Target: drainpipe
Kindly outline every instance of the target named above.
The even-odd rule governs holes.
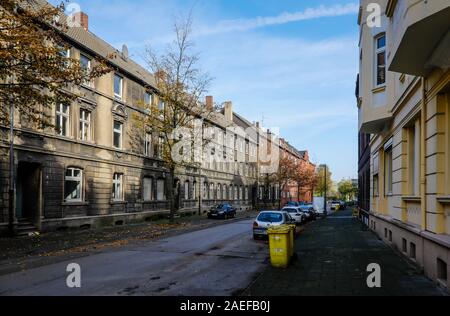
[[[425,231],[427,229],[427,225],[426,208],[427,204],[426,197],[426,120],[427,104],[426,95],[425,78],[421,78],[422,92],[422,100],[421,123],[421,155],[420,162],[421,166],[420,175],[421,202],[421,218],[422,216],[421,225],[422,231]]]

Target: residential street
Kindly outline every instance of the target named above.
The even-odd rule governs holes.
[[[232,295],[246,288],[258,271],[267,265],[268,250],[265,244],[252,241],[251,220],[240,221],[154,241],[145,242],[138,245],[108,250],[90,256],[45,266],[0,277],[0,295],[192,295],[196,296],[215,295]],[[78,289],[71,289],[66,286],[66,266],[73,261],[81,266],[82,287]]]

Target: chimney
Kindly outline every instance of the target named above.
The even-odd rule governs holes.
[[[89,31],[89,19],[88,15],[83,12],[79,11],[81,12],[75,12],[75,14],[73,16],[74,22],[78,24],[77,25],[81,26],[84,30]]]
[[[227,101],[229,102],[225,102],[224,111],[224,115],[227,120],[231,122],[233,121],[233,105],[231,101]]]
[[[212,111],[214,107],[214,100],[213,96],[206,96],[206,108],[210,111]]]

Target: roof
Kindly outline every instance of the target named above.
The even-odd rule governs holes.
[[[80,26],[81,27],[69,27],[63,29],[59,28],[67,38],[78,44],[88,51],[98,56],[106,59],[113,66],[134,77],[138,80],[149,86],[156,87],[156,82],[154,76],[148,71],[130,58],[124,58],[121,52],[108,43],[89,31]],[[38,10],[46,6],[52,6],[47,0],[34,0],[32,1],[23,1],[21,5],[32,9]],[[68,16],[61,12],[59,19],[61,24],[68,20]]]

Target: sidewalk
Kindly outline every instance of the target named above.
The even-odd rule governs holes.
[[[299,258],[286,269],[276,269],[269,266],[242,295],[247,296],[342,296],[365,295],[396,296],[411,295],[416,296],[447,295],[442,290],[438,288],[411,264],[377,238],[373,233],[363,228],[362,224],[355,219],[351,218],[351,211],[339,211],[325,219],[309,224],[298,238],[296,242],[296,251]],[[371,289],[367,287],[366,280],[369,274],[366,270],[369,263],[378,263],[381,267],[381,288]]]
[[[104,228],[92,230],[82,230],[59,232],[53,232],[36,236],[28,237],[0,238],[0,275],[6,274],[37,267],[70,259],[82,257],[110,249],[121,247],[131,244],[149,241],[164,237],[171,236],[224,224],[256,216],[256,212],[239,212],[234,220],[211,220],[199,215],[178,218],[172,224],[167,220],[161,220],[145,223]]]

